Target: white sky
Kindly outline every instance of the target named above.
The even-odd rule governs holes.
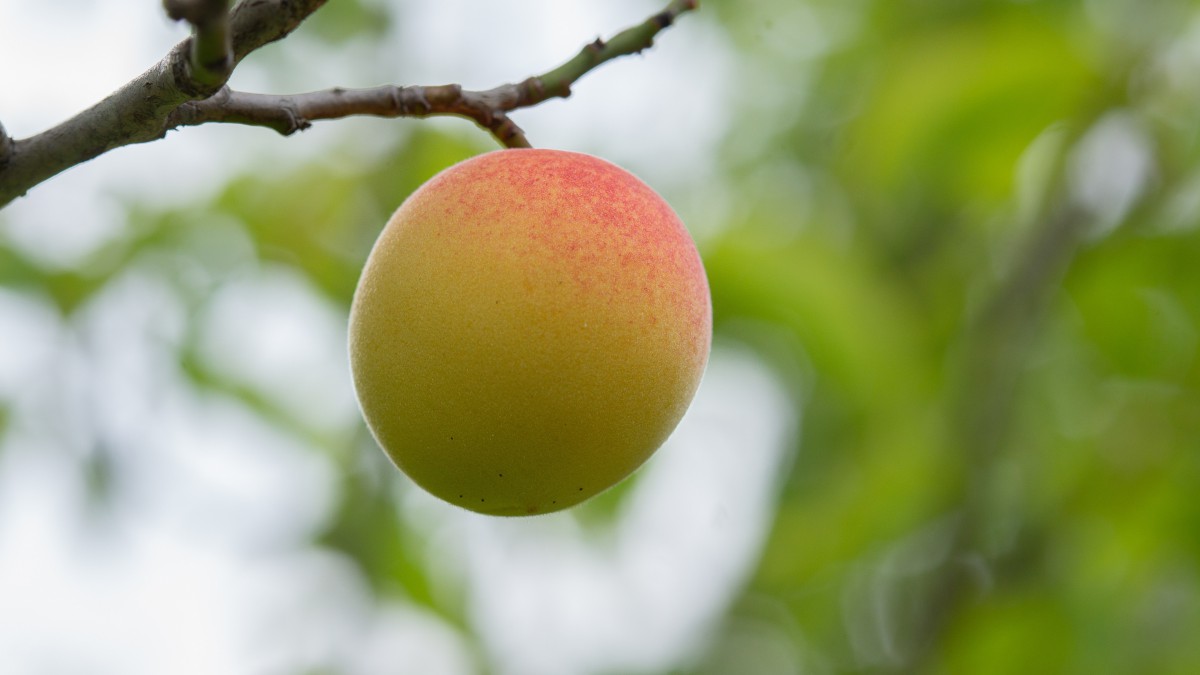
[[[0,450],[0,671],[7,673],[275,674],[328,665],[350,674],[474,672],[472,649],[452,627],[413,606],[377,604],[346,560],[304,546],[337,502],[335,470],[326,459],[232,404],[199,396],[173,378],[170,349],[183,325],[177,299],[133,270],[100,297],[73,331],[37,301],[0,288],[0,395],[13,406],[12,426]],[[427,534],[443,583],[471,590],[471,615],[496,672],[528,675],[664,668],[694,650],[752,568],[764,537],[777,473],[795,428],[784,394],[765,368],[737,349],[718,349],[694,407],[666,447],[652,460],[613,532],[581,530],[570,513],[507,521],[468,514],[411,490],[404,516]],[[493,3],[454,1],[409,3],[383,46],[322,49],[295,39],[273,49],[271,70],[245,62],[233,81],[238,88],[282,92],[345,85],[456,81],[482,88],[544,70],[570,56],[585,42],[641,20],[662,3],[625,0],[604,3],[545,0]],[[686,17],[648,54],[608,64],[576,85],[574,98],[520,113],[517,118],[537,145],[590,151],[626,165],[682,205],[715,170],[716,147],[728,126],[723,99],[730,72],[728,48],[706,23]],[[312,161],[360,122],[333,122],[285,140],[265,130],[217,126],[180,131],[157,143],[117,150],[41,185],[0,214],[0,238],[66,268],[123,227],[114,193],[167,203],[193,201],[233,173],[270,162]],[[0,13],[0,119],[13,136],[27,136],[86,107],[161,57],[185,32],[164,18],[158,2],[4,0]],[[212,360],[316,425],[333,429],[356,418],[344,348],[345,318],[287,270],[266,270],[227,286],[202,325]],[[123,443],[113,451],[137,468],[116,513],[97,523],[76,469],[90,429],[98,426]],[[303,325],[306,342],[287,341]]]

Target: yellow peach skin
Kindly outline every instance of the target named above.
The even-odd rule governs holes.
[[[370,254],[353,301],[348,332],[354,385],[366,420],[378,443],[404,473],[430,493],[472,511],[496,515],[539,514],[568,508],[612,486],[638,468],[668,437],[688,407],[704,371],[711,343],[711,302],[703,267],[692,239],[670,206],[641,180],[609,162],[587,155],[556,150],[520,149],[490,152],[448,168],[414,192],[391,217]]]

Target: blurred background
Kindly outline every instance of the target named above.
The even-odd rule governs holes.
[[[635,171],[674,204],[698,242],[711,280],[716,325],[714,355],[695,404],[667,445],[628,482],[571,512],[520,520],[476,516],[429,498],[389,465],[364,428],[352,394],[344,342],[348,304],[365,256],[388,215],[417,185],[452,163],[496,146],[469,122],[357,119],[322,123],[293,138],[231,125],[185,129],[149,145],[119,149],[53,179],[0,212],[0,673],[31,674],[594,675],[868,673],[1200,673],[1200,7],[1186,0],[707,0],[642,55],[609,63],[577,83],[574,97],[515,114],[535,145],[596,153]],[[281,94],[336,86],[457,82],[480,89],[550,69],[592,39],[644,20],[665,2],[336,0],[292,36],[249,57],[231,81],[239,89]],[[0,119],[15,138],[35,134],[95,102],[153,63],[187,33],[154,3],[6,0],[0,10]]]

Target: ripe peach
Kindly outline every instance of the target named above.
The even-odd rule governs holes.
[[[432,494],[469,510],[496,515],[537,514],[568,508],[612,486],[639,467],[671,433],[689,405],[705,368],[711,342],[711,306],[706,276],[692,239],[669,205],[642,181],[619,167],[595,157],[566,151],[524,149],[489,152],[448,168],[414,192],[392,216],[372,250],[354,296],[349,328],[352,375],[365,419],[380,446],[403,472]]]

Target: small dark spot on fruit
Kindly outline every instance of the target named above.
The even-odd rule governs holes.
[[[500,478],[503,478],[504,476],[504,474],[502,473],[500,473],[498,474]]]

